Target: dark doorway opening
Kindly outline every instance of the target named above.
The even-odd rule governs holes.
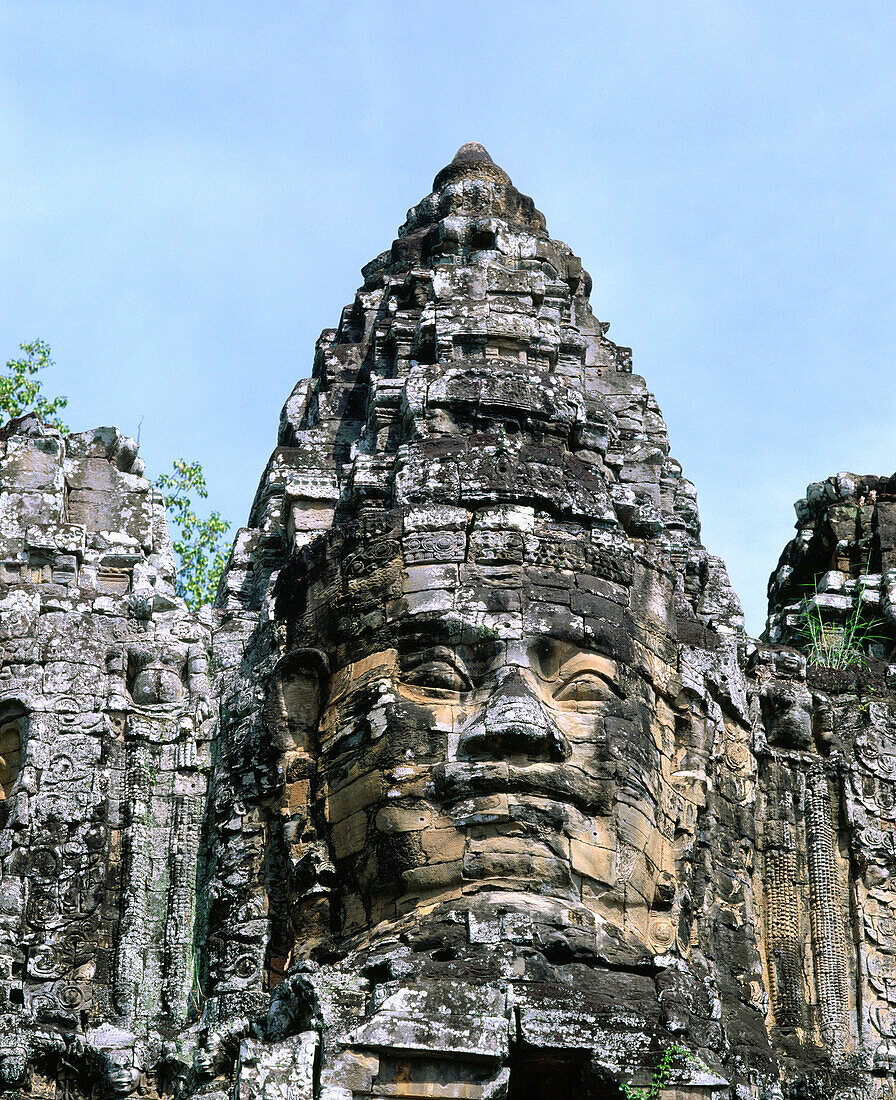
[[[624,1095],[612,1080],[592,1068],[588,1052],[531,1047],[526,1044],[514,1044],[511,1052],[508,1100],[596,1100],[624,1100]]]

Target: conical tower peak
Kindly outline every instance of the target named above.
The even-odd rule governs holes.
[[[483,145],[477,142],[468,142],[461,146],[454,158],[452,163],[457,164],[462,163],[485,162],[489,164],[494,163],[488,152]]]
[[[454,231],[445,219],[471,219],[478,223],[485,219],[497,219],[516,232],[533,233],[540,237],[546,236],[545,218],[535,207],[531,198],[517,191],[506,172],[494,162],[486,149],[480,143],[470,142],[462,145],[451,162],[436,175],[431,193],[409,210],[406,221],[399,229],[399,239],[403,240],[428,231],[441,224],[440,234],[447,231],[449,237]],[[483,226],[484,231],[497,232],[497,225]]]
[[[481,176],[511,187],[511,179],[493,160],[484,146],[476,142],[469,142],[462,145],[451,162],[436,175],[433,185],[433,192],[438,191],[448,183],[458,178],[466,176]]]

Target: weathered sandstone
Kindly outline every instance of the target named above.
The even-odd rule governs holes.
[[[0,1089],[48,1100],[114,1095],[294,1100],[615,1098],[625,1083],[647,1087],[667,1054],[662,1100],[896,1097],[896,663],[896,479],[842,475],[811,487],[797,506],[798,531],[771,580],[767,640],[749,639],[723,563],[702,547],[695,491],[672,456],[657,402],[590,308],[590,276],[481,146],[469,144],[441,171],[388,250],[363,268],[363,287],[317,344],[311,376],[290,394],[246,527],[238,533],[215,607],[192,614],[174,594],[174,564],[161,501],[144,476],[134,443],[110,428],[65,437],[25,415],[0,431]],[[875,620],[862,657],[834,670],[808,652],[805,626],[813,613],[833,632]]]

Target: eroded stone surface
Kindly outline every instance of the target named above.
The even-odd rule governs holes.
[[[0,446],[0,620],[5,656],[0,684],[0,1084],[38,1098],[95,1094],[346,1100],[363,1097],[586,1098],[620,1097],[620,1082],[647,1084],[664,1050],[679,1049],[663,1098],[892,1097],[896,940],[890,944],[893,807],[888,766],[891,555],[886,480],[839,476],[798,504],[799,530],[771,584],[770,643],[748,640],[723,564],[701,546],[695,491],[673,458],[655,400],[590,309],[590,276],[481,146],[468,144],[436,178],[433,193],[411,210],[392,248],[363,268],[364,286],[318,343],[311,380],[299,383],[282,410],[278,440],[212,609],[191,615],[173,595],[173,568],[164,516],[129,442],[112,429],[63,438],[27,416],[6,426]],[[876,661],[835,677],[805,663],[800,586],[817,576],[824,613],[848,617],[860,597],[885,620]]]

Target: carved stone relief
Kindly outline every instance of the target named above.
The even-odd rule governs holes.
[[[671,1062],[662,1100],[892,1097],[896,1060],[896,701],[894,479],[841,475],[811,487],[797,508],[799,530],[771,579],[768,640],[750,641],[723,563],[702,547],[695,491],[673,458],[658,406],[590,306],[591,278],[481,146],[468,144],[439,175],[387,251],[363,268],[363,287],[316,348],[311,376],[289,396],[247,526],[238,533],[215,608],[191,614],[174,595],[174,563],[162,507],[130,442],[112,428],[66,436],[25,415],[0,431],[0,1088],[32,1097],[463,1098],[620,1097],[623,1083],[647,1087],[664,1056]],[[878,637],[846,668],[823,667],[801,633],[807,605],[835,632],[858,614],[880,618]]]

